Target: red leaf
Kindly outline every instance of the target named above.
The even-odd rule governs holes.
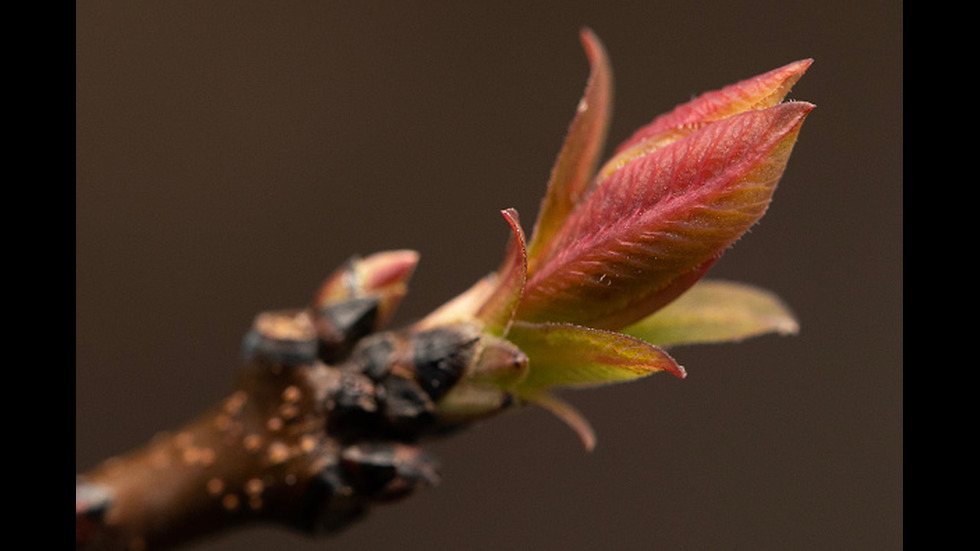
[[[650,305],[657,305],[662,293],[679,294],[677,282],[714,259],[750,228],[764,213],[784,169],[803,120],[814,105],[796,101],[732,116],[708,125],[675,142],[634,159],[612,173],[583,200],[554,237],[554,255],[531,274],[517,316],[520,320],[569,322],[599,328],[620,328],[651,314]],[[680,287],[693,285],[695,278]]]
[[[503,263],[494,275],[495,281],[495,289],[475,315],[487,324],[487,330],[496,335],[504,335],[509,327],[524,288],[527,271],[527,255],[524,234],[520,224],[517,211],[512,208],[501,212],[512,228],[512,236]]]
[[[678,106],[670,112],[658,117],[651,123],[640,129],[618,147],[613,157],[606,162],[596,177],[595,182],[599,183],[611,174],[633,160],[685,137],[711,123],[746,111],[766,109],[782,101],[795,83],[799,80],[812,63],[812,59],[805,59],[715,91],[708,92],[689,102]]]
[[[714,91],[706,92],[693,100],[678,106],[670,112],[659,116],[650,123],[637,131],[617,148],[616,153],[632,148],[641,142],[670,129],[693,126],[698,127],[746,111],[764,109],[779,104],[786,96],[792,87],[803,75],[812,63],[812,58],[791,63],[763,74],[739,82]]]
[[[589,188],[604,146],[610,119],[613,90],[611,66],[604,48],[597,36],[590,29],[583,29],[580,36],[591,66],[590,78],[550,177],[546,194],[528,246],[530,268],[533,272],[538,257],[547,257],[552,249],[552,237]]]

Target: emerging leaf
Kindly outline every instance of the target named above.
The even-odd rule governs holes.
[[[668,354],[656,347],[633,337],[613,332],[565,324],[533,324],[515,321],[508,338],[530,357],[529,370],[526,376],[514,390],[521,395],[541,389],[556,387],[583,388],[638,379],[663,370],[682,378],[687,374]]]
[[[538,322],[559,321],[593,327],[617,329],[643,318],[679,294],[676,282],[718,256],[763,216],[785,167],[802,122],[813,106],[801,102],[781,104],[764,110],[745,112],[705,126],[682,139],[635,159],[613,173],[586,197],[554,238],[554,255],[530,276],[516,319]]]
[[[517,305],[522,295],[526,281],[527,267],[527,255],[524,234],[519,222],[517,211],[513,209],[507,209],[501,212],[512,228],[512,235],[503,263],[494,276],[496,280],[494,291],[476,313],[477,317],[485,322],[489,333],[500,336],[506,334],[512,320]]]
[[[580,36],[591,66],[591,74],[562,148],[555,163],[528,248],[530,269],[535,269],[538,261],[548,257],[553,249],[552,238],[590,187],[607,135],[611,110],[613,90],[611,65],[604,47],[596,35],[590,29],[584,29]]]
[[[500,278],[497,273],[492,273],[479,280],[469,288],[412,325],[415,330],[426,330],[442,325],[449,325],[461,322],[470,322],[475,319],[476,314],[496,292],[499,286]]]
[[[663,347],[700,343],[713,343],[740,340],[768,333],[794,334],[800,329],[797,321],[787,306],[771,292],[741,283],[711,280],[701,280],[678,299],[645,319],[624,329],[624,333]]]
[[[733,84],[716,91],[707,92],[691,101],[680,105],[671,111],[656,118],[649,124],[636,131],[633,135],[617,148],[616,158],[626,151],[634,149],[640,144],[669,130],[678,130],[686,128],[698,128],[715,121],[740,113],[752,110],[760,110],[777,105],[786,97],[792,87],[803,75],[812,63],[812,58],[791,63],[763,74]]]
[[[814,105],[803,102],[780,103],[813,61],[802,60],[699,97],[655,119],[626,140],[597,172],[611,114],[612,73],[606,52],[597,37],[587,29],[580,34],[591,68],[589,81],[552,172],[541,209],[527,244],[515,210],[502,211],[513,233],[500,268],[413,326],[416,331],[448,324],[471,324],[482,332],[487,353],[437,405],[437,415],[458,421],[491,415],[515,403],[540,404],[572,427],[589,450],[595,445],[595,434],[585,417],[553,393],[554,389],[590,387],[640,378],[662,370],[683,378],[687,373],[659,346],[741,339],[766,332],[793,333],[798,328],[792,315],[777,298],[761,290],[730,283],[698,282],[728,248],[765,214],[804,121]]]

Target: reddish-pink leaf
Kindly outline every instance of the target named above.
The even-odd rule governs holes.
[[[681,139],[710,123],[747,111],[764,109],[776,105],[786,97],[792,87],[803,75],[812,63],[811,58],[789,64],[782,67],[715,91],[708,92],[691,101],[677,107],[670,112],[658,117],[652,122],[637,131],[616,149],[614,156],[604,164],[594,181],[599,184],[609,175],[634,159]]]
[[[791,102],[735,115],[708,125],[675,142],[633,160],[611,174],[585,198],[554,237],[554,254],[530,276],[516,318],[531,321],[560,321],[601,328],[621,328],[650,314],[663,293],[680,294],[678,282],[722,253],[763,215],[787,162],[802,122],[814,105],[802,102]]]
[[[605,143],[611,112],[613,90],[611,66],[604,48],[597,36],[589,28],[581,31],[581,39],[591,66],[591,74],[584,93],[552,172],[545,197],[528,246],[529,256],[529,268],[533,271],[538,258],[548,256],[551,249],[551,239],[569,214],[589,188]]]
[[[503,263],[494,275],[495,281],[495,288],[493,292],[475,315],[487,324],[487,330],[491,333],[497,335],[504,335],[513,318],[515,310],[524,288],[527,270],[527,255],[523,230],[520,224],[517,211],[512,208],[501,212],[512,228],[512,236]]]
[[[803,75],[812,63],[813,59],[804,59],[725,87],[719,90],[707,92],[688,102],[678,106],[671,111],[659,116],[650,123],[637,131],[617,148],[617,154],[669,129],[694,126],[699,127],[706,123],[713,122],[746,111],[764,109],[779,104],[786,96],[792,87]]]

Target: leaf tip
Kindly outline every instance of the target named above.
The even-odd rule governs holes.
[[[787,316],[788,317],[782,317],[774,320],[773,327],[774,331],[779,335],[784,336],[790,336],[797,335],[800,331],[800,324],[795,318]]]
[[[524,396],[528,401],[544,408],[564,422],[575,432],[586,451],[590,452],[594,450],[597,440],[595,432],[589,421],[573,406],[567,402],[549,393],[537,393],[532,396]]]
[[[496,287],[475,315],[487,324],[491,331],[500,335],[506,334],[511,323],[518,303],[523,293],[527,272],[527,250],[525,237],[516,209],[510,208],[499,211],[511,227],[512,233],[504,259],[494,276]]]
[[[607,57],[603,43],[591,27],[582,27],[579,34],[582,45],[590,62],[594,64]],[[601,61],[603,64],[607,61]]]

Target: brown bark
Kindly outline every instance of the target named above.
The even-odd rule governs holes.
[[[143,448],[110,460],[76,478],[76,549],[121,550],[134,551],[164,549],[249,522],[273,522],[311,533],[337,531],[365,513],[372,504],[396,499],[437,480],[435,463],[412,445],[421,434],[440,428],[433,415],[434,382],[451,385],[468,363],[469,335],[443,329],[423,334],[380,333],[362,341],[349,360],[337,366],[326,365],[320,358],[333,352],[318,350],[317,333],[307,311],[261,315],[246,340],[246,361],[237,389],[214,409],[176,431],[155,438]],[[425,354],[440,356],[427,364]]]

